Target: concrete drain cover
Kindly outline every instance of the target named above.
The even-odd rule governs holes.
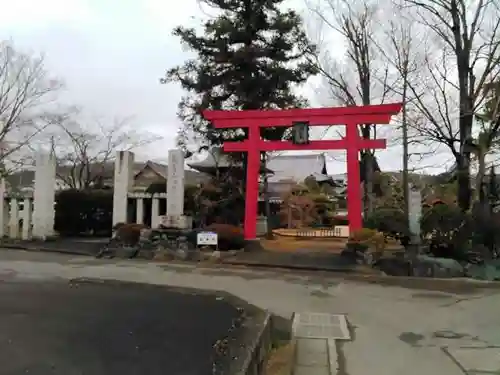
[[[296,338],[304,338],[348,340],[351,338],[347,324],[346,316],[342,314],[332,314],[307,312],[305,313],[295,313],[292,326],[293,334]]]

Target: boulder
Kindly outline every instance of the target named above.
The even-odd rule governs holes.
[[[394,276],[411,276],[411,262],[407,259],[391,257],[382,257],[374,262],[373,267],[378,269],[383,272],[387,275]]]
[[[468,264],[465,268],[467,276],[478,280],[493,281],[500,281],[500,259],[495,259],[488,261],[483,264]]]
[[[427,255],[417,255],[411,262],[411,268],[412,276],[421,277],[448,278],[465,276],[465,271],[463,266],[457,261],[453,259],[447,258],[432,257]]]

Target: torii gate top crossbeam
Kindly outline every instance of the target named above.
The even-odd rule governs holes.
[[[290,109],[286,110],[245,110],[241,111],[235,110],[228,111],[218,110],[207,110],[203,112],[204,118],[213,122],[214,128],[266,127],[285,126],[291,126],[293,122],[308,122],[310,126],[339,125],[343,125],[355,122],[357,124],[388,124],[393,116],[400,112],[402,105],[400,102],[394,104],[325,108]]]

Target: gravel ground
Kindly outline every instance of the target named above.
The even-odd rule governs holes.
[[[27,280],[0,283],[0,375],[32,374],[37,375],[126,375],[131,374],[208,375],[212,373],[214,363],[218,363],[217,343],[232,331],[231,335],[238,335],[233,323],[242,317],[242,312],[220,297],[208,294],[199,294],[156,286],[115,282],[81,282]]]

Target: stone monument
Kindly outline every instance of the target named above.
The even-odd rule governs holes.
[[[161,223],[164,226],[169,228],[188,229],[192,228],[192,218],[184,215],[184,154],[182,150],[178,149],[172,149],[174,150],[169,150],[167,172],[167,190],[166,215],[162,218]]]

